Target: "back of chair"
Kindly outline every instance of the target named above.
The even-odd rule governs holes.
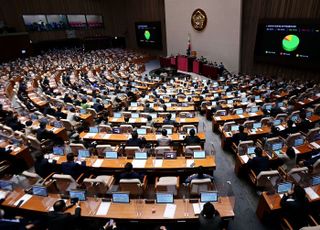
[[[254,142],[251,140],[247,141],[240,141],[238,145],[238,153],[239,155],[243,155],[247,153],[248,148],[254,146]]]
[[[78,150],[85,149],[86,149],[84,145],[83,144],[71,143],[70,146],[70,148],[73,154],[77,156],[78,154]]]
[[[223,126],[223,130],[226,132],[229,132],[231,130],[231,126],[237,124],[233,121],[229,122],[225,122]]]
[[[120,133],[130,133],[134,130],[133,129],[132,125],[120,125]]]
[[[88,108],[87,111],[94,117],[92,118],[96,118],[97,117],[97,113],[95,109],[92,108]]]
[[[99,196],[97,197],[105,196],[107,192],[112,185],[114,181],[114,177],[112,176],[99,176],[95,178],[86,178],[83,180],[83,184],[85,187],[87,192],[87,196]]]
[[[73,131],[74,128],[70,121],[66,119],[61,119],[61,121],[63,124],[63,125],[67,131]]]
[[[72,189],[76,189],[77,188],[77,184],[75,180],[70,175],[58,174],[54,174],[52,177],[52,179],[54,179],[58,190],[62,193],[67,194],[68,191]]]
[[[305,137],[300,133],[293,133],[295,134],[291,134],[287,137],[286,141],[286,145],[290,147],[294,145],[295,140],[301,138],[304,140],[305,140]]]
[[[155,156],[158,158],[162,158],[164,157],[164,153],[167,152],[173,151],[172,150],[170,146],[157,146],[155,149]]]
[[[199,145],[189,145],[191,146],[186,146],[185,149],[185,155],[190,155],[192,156],[194,151],[201,151],[202,149],[203,148]]]
[[[263,187],[273,187],[277,182],[280,178],[280,175],[278,171],[276,170],[273,170],[269,171],[263,171],[258,174],[260,175],[257,175],[256,184],[256,186]]]
[[[171,176],[167,176],[169,177],[160,177],[158,181],[157,180],[155,185],[156,187],[156,192],[168,192],[172,193],[176,196],[178,193],[179,177]]]
[[[139,146],[126,146],[124,150],[124,155],[128,157],[129,158],[133,158],[135,154],[135,152],[140,152],[141,150]]]
[[[248,129],[252,129],[253,127],[253,125],[254,121],[245,121],[243,124],[244,127]]]
[[[281,122],[287,121],[286,120],[288,115],[285,113],[279,113],[281,114],[277,114],[277,117],[276,115],[275,120],[281,120]]]
[[[109,125],[99,125],[99,132],[113,133],[112,132],[112,127]]]
[[[195,179],[191,180],[190,184],[189,185],[189,189],[190,195],[197,196],[201,195],[200,194],[200,192],[209,191],[213,189],[213,184],[210,178],[205,178],[203,179]]]
[[[110,145],[97,145],[96,148],[98,156],[103,157],[105,156],[105,152],[110,151],[114,151],[114,148]]]
[[[300,183],[305,182],[306,185],[309,181],[308,178],[308,168],[306,167],[302,167],[300,168],[292,168],[287,174],[290,179],[294,181],[298,184],[302,184]]]
[[[318,127],[316,128],[310,129],[308,133],[307,134],[306,138],[308,142],[312,142],[320,139],[320,127]]]
[[[135,196],[139,195],[142,195],[143,191],[143,185],[139,179],[121,179],[119,182],[119,187],[120,191],[126,191],[131,193],[129,194]]]
[[[196,133],[197,131],[197,129],[195,125],[183,125],[181,129],[182,129],[183,132],[188,133],[188,130],[194,129]]]
[[[35,150],[40,150],[42,149],[41,144],[41,143],[36,137],[32,136],[28,135],[30,136],[27,136],[28,141],[32,148],[37,149]]]
[[[313,165],[313,167],[312,174],[317,175],[315,174],[320,174],[320,159],[318,159]]]

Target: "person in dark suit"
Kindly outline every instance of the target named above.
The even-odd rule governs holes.
[[[138,135],[137,131],[133,131],[131,135],[133,136],[128,140],[127,139],[126,146],[139,146],[141,148],[144,146],[146,141],[144,140],[146,139],[139,138]]]
[[[26,222],[26,220],[25,219],[17,218],[11,219],[5,218],[5,214],[4,210],[0,209],[0,229],[3,230],[21,230],[34,229],[34,224]]]
[[[285,139],[287,137],[291,134],[296,133],[297,131],[296,127],[293,127],[293,125],[294,123],[291,119],[287,121],[287,127],[284,131],[283,134],[284,132],[284,134]]]
[[[261,148],[260,147],[256,147],[254,152],[256,156],[252,158],[247,162],[248,168],[252,169],[257,176],[261,171],[265,171],[269,170],[269,161],[267,157],[262,156],[263,152]]]
[[[305,111],[304,111],[300,113],[300,121],[297,125],[297,129],[300,131],[301,131],[306,134],[308,133],[309,129],[313,128],[312,127],[312,125],[310,121],[306,119],[306,115]]]
[[[292,193],[291,190],[288,194],[284,194],[280,202],[283,214],[288,220],[289,222],[293,227],[293,229],[299,229],[305,226],[308,226],[308,210],[309,208],[305,190],[301,187],[299,185],[295,185]]]
[[[63,200],[59,200],[54,203],[53,207],[54,211],[49,212],[48,215],[48,219],[47,224],[48,222],[48,230],[70,230],[77,229],[77,223],[79,218],[81,214],[81,208],[78,201],[75,211],[74,216],[69,213],[65,213],[65,211],[70,207],[67,207],[65,201]]]
[[[96,101],[93,106],[93,107],[97,113],[101,112],[104,108],[104,106],[101,102],[100,99],[96,99]]]
[[[46,122],[40,122],[40,126],[38,130],[37,128],[36,135],[37,139],[40,141],[44,140],[48,140],[52,141],[58,145],[63,145],[64,142],[63,141],[60,137],[56,136],[53,132],[46,129]]]
[[[203,209],[200,214],[199,217],[199,230],[219,229],[223,229],[223,222],[218,211],[217,211],[212,203],[208,202],[204,204]]]
[[[72,103],[72,98],[69,96],[70,95],[66,93],[63,100],[65,103]]]
[[[176,99],[174,95],[173,94],[169,102],[174,102],[178,103],[179,102],[177,98]]]
[[[74,179],[77,179],[84,171],[86,164],[86,162],[84,161],[81,162],[81,165],[75,162],[74,161],[74,157],[73,153],[68,153],[67,156],[67,162],[63,162],[61,165],[61,170],[63,174],[71,175]]]
[[[132,163],[128,162],[125,164],[124,171],[124,172],[120,174],[119,179],[119,180],[124,179],[139,179],[142,183],[144,175],[133,171],[133,167]]]
[[[201,139],[197,136],[195,134],[195,130],[193,129],[191,129],[189,133],[189,137],[188,135],[184,140],[185,144],[188,145],[197,145],[201,143]]]
[[[149,103],[146,103],[144,110],[144,112],[151,113],[156,111],[152,108],[151,108]]]
[[[240,125],[239,128],[239,132],[234,134],[232,138],[233,143],[235,143],[238,147],[239,142],[242,141],[246,141],[248,136],[248,134],[244,132],[244,126]]]
[[[165,119],[164,118],[163,124],[170,125],[175,125],[176,123],[176,121],[172,120],[171,121],[172,116],[170,112],[169,115],[168,113]]]
[[[50,164],[47,159],[46,160],[41,152],[40,152],[36,154],[36,160],[34,164],[35,172],[40,176],[43,178],[46,178],[50,173]]]
[[[55,117],[59,119],[66,119],[67,118],[67,114],[63,113],[62,111],[62,107],[58,107],[55,113],[54,114]]]

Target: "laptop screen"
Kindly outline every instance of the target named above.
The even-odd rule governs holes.
[[[227,104],[233,104],[233,100],[227,100]]]
[[[278,193],[286,193],[291,190],[292,190],[292,183],[290,182],[284,182],[286,183],[282,183],[278,184],[277,194]]]
[[[263,125],[259,122],[255,123],[253,123],[253,128],[256,129],[263,127],[261,126]]]
[[[207,202],[217,202],[218,200],[218,193],[216,192],[201,192],[200,195],[200,202],[206,203]]]
[[[176,152],[165,152],[164,154],[164,158],[167,159],[176,159]]]
[[[147,159],[147,152],[135,152],[135,159]]]
[[[86,109],[80,109],[80,114],[86,114]]]
[[[205,158],[205,151],[194,151],[193,153],[194,159],[201,159]]]
[[[260,96],[255,96],[255,100],[260,100]]]
[[[78,157],[82,158],[86,158],[90,157],[90,153],[89,150],[83,149],[79,149],[78,152]]]
[[[172,193],[156,193],[156,203],[162,204],[173,203],[174,201],[174,197]]]
[[[311,182],[312,186],[315,186],[320,185],[320,176],[313,176],[312,179],[312,184]]]
[[[4,190],[13,191],[13,182],[10,181],[0,180],[0,189]]]
[[[239,126],[237,125],[232,125],[231,127],[231,131],[238,131],[239,130]]]
[[[273,122],[274,127],[275,126],[277,126],[281,124],[281,120],[279,119],[275,120]]]
[[[135,107],[139,106],[138,105],[138,103],[136,102],[131,102],[130,106]]]
[[[147,131],[146,129],[142,128],[138,128],[137,131],[138,135],[146,135]]]
[[[294,140],[294,146],[299,146],[303,144],[304,142],[305,141],[301,138],[298,138]]]
[[[116,151],[108,151],[106,152],[105,153],[105,158],[110,159],[117,159],[118,156]]]
[[[250,155],[255,153],[255,148],[257,147],[253,146],[252,147],[248,147],[247,150],[247,154]]]
[[[99,132],[99,128],[97,127],[89,127],[89,133],[98,133]]]
[[[274,151],[283,149],[282,148],[282,143],[280,142],[281,143],[276,143],[272,144],[272,150]]]
[[[172,129],[166,129],[167,131],[167,135],[172,135]]]
[[[291,115],[291,120],[295,122],[298,120],[298,115],[293,115],[292,117]]]
[[[251,107],[251,113],[255,113],[258,112],[259,108],[258,110],[258,107]]]
[[[71,190],[69,191],[70,199],[77,198],[78,198],[79,201],[85,201],[86,199],[86,191],[82,190]]]
[[[241,109],[237,109],[236,112],[237,115],[239,115],[243,114],[243,110]]]
[[[131,118],[139,118],[139,114],[137,113],[131,113]]]
[[[156,119],[157,117],[157,113],[152,113],[148,114],[153,118],[151,119]]]
[[[112,202],[117,203],[130,203],[130,200],[129,193],[115,192],[116,193],[112,193]]]
[[[306,113],[306,117],[309,118],[313,115],[312,111],[307,111]]]
[[[54,146],[53,149],[53,153],[54,155],[58,155],[63,156],[64,154],[64,148],[59,146]]]
[[[48,192],[46,187],[44,186],[38,186],[34,185],[33,187],[32,185],[32,193],[33,195],[42,196],[48,196]]]
[[[114,113],[114,118],[121,118],[122,114],[121,116],[121,113]]]

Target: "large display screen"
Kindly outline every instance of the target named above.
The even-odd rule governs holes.
[[[101,15],[86,15],[86,17],[87,23],[89,28],[99,28],[103,27],[103,19]]]
[[[277,64],[289,65],[293,65],[297,67],[315,68],[319,68],[320,58],[320,24],[300,20],[298,21],[279,21],[270,20],[268,21],[264,20],[259,23],[256,40],[255,51],[255,60],[258,61],[269,62]]]
[[[86,28],[87,26],[85,15],[67,15],[69,26],[69,27],[74,28]]]
[[[46,16],[44,15],[23,15],[23,17],[24,23],[28,31],[43,31],[47,30],[46,25],[47,27],[47,23]]]
[[[47,19],[47,26],[48,30],[63,30],[68,28],[68,23],[66,15],[46,15]]]
[[[159,22],[137,22],[136,24],[135,22],[136,32],[136,37],[138,46],[143,48],[147,48],[162,49],[162,40],[161,27],[161,23]]]

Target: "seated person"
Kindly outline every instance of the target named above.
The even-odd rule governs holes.
[[[244,126],[240,125],[239,128],[239,132],[234,134],[233,134],[232,138],[232,142],[236,144],[238,147],[239,142],[242,141],[246,141],[248,136],[248,134],[244,132]]]
[[[306,114],[304,110],[303,112],[300,113],[300,121],[297,125],[297,129],[302,132],[306,134],[308,133],[309,129],[313,128],[312,127],[312,125],[310,121],[306,118]]]
[[[256,106],[255,98],[253,96],[252,98],[251,96],[250,101],[247,105],[247,108],[250,108]]]
[[[218,211],[217,211],[212,203],[208,202],[204,204],[203,209],[200,214],[199,217],[199,230],[215,229],[216,230],[223,229],[223,222]]]
[[[78,224],[78,220],[81,215],[81,211],[80,202],[77,203],[74,215],[72,215],[68,212],[64,212],[71,206],[66,206],[66,204],[64,200],[58,200],[54,203],[53,207],[53,211],[52,211],[48,213],[48,220],[47,222],[48,226],[47,230],[60,230],[75,229],[79,229],[76,227]]]
[[[86,109],[90,108],[90,105],[88,104],[86,99],[82,99],[81,106],[82,109]]]
[[[256,175],[260,175],[258,174],[262,171],[268,171],[269,169],[269,162],[268,158],[263,156],[263,152],[261,148],[260,147],[256,147],[254,151],[256,156],[252,158],[249,159],[247,163],[249,169],[253,170]]]
[[[154,121],[153,123],[152,119],[153,121],[152,116],[149,115],[147,118],[146,126],[154,127]]]
[[[143,180],[144,175],[133,171],[133,167],[132,163],[128,162],[125,164],[124,171],[124,172],[120,174],[119,179],[119,180],[124,179],[139,179],[141,183]]]
[[[291,169],[296,167],[296,155],[294,149],[292,147],[288,147],[290,148],[287,148],[286,154],[279,154],[278,157],[283,161],[283,165],[281,167],[287,172],[289,172]]]
[[[166,117],[163,122],[163,124],[170,125],[175,125],[176,123],[176,121],[175,120],[171,120],[172,115],[169,113]]]
[[[54,114],[55,117],[59,119],[66,119],[67,117],[67,115],[66,114],[62,112],[62,107],[58,107],[56,112]]]
[[[146,103],[145,105],[144,112],[148,112],[149,113],[154,112],[156,111],[152,108],[151,108],[149,103]]]
[[[63,100],[65,103],[72,103],[73,102],[71,96],[70,98],[69,94],[66,93]]]
[[[175,98],[175,94],[174,96],[173,94],[169,101],[170,102],[174,102],[178,103],[179,102],[177,98]]]
[[[45,178],[51,173],[50,168],[50,164],[47,159],[46,160],[41,152],[38,152],[36,155],[36,159],[34,164],[34,168],[36,173],[43,178]]]
[[[185,144],[188,145],[199,145],[201,143],[201,139],[197,136],[195,134],[195,130],[193,129],[191,129],[189,133],[189,136],[185,136],[187,137],[184,139]]]
[[[127,139],[126,146],[139,146],[141,148],[145,145],[145,141],[146,142],[144,138],[139,138],[137,131],[133,131],[131,135],[133,136],[128,140]]]
[[[53,133],[53,132],[46,129],[46,122],[40,122],[40,126],[38,130],[37,128],[36,135],[37,139],[40,141],[44,140],[48,140],[52,141],[58,145],[63,145],[63,143],[64,143],[62,139]]]
[[[93,105],[93,107],[97,113],[101,112],[102,110],[103,112],[104,106],[101,102],[100,99],[96,99],[96,101]]]
[[[294,123],[291,119],[287,121],[287,127],[284,131],[283,134],[284,132],[284,136],[285,138],[287,137],[291,134],[296,133],[297,131],[296,127],[293,127]]]
[[[162,136],[159,138],[157,140],[159,146],[169,146],[171,143],[171,137],[170,139],[167,135],[167,131],[166,129],[162,129]]]
[[[79,164],[74,161],[74,157],[73,153],[68,153],[67,156],[67,162],[63,162],[61,165],[61,170],[63,174],[71,175],[75,180],[83,173],[85,168],[86,162],[84,161],[81,162],[81,164]]]
[[[306,193],[304,189],[298,185],[295,185],[294,188],[293,192],[291,191],[283,196],[280,202],[283,214],[287,219],[292,226],[293,224],[293,229],[299,229],[303,227],[308,225],[307,218],[308,220],[308,200],[306,196]]]
[[[207,174],[204,174],[204,170],[202,166],[199,166],[197,169],[197,173],[190,175],[185,181],[186,184],[188,184],[194,179],[201,179],[210,178],[210,179],[213,183],[213,177]]]

